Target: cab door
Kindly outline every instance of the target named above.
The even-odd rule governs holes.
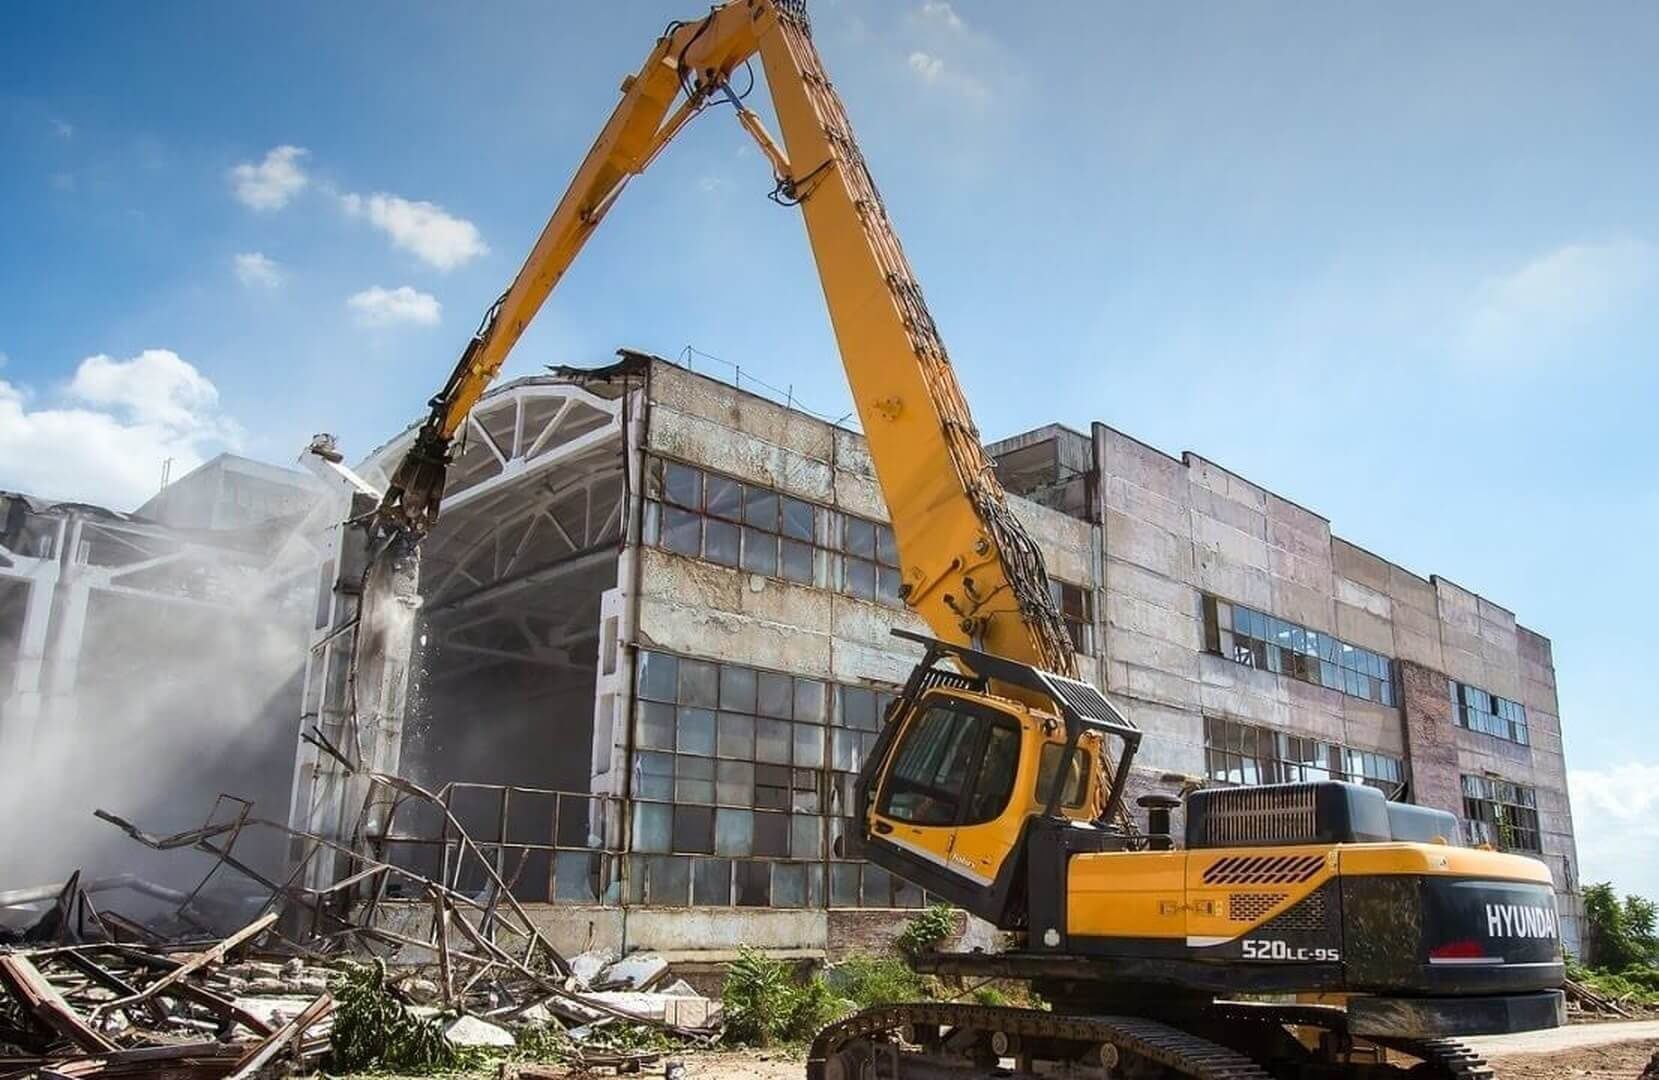
[[[869,853],[873,861],[979,915],[988,909],[990,886],[1018,835],[1017,828],[1007,838],[993,826],[1009,803],[1019,762],[1020,728],[1012,717],[981,704],[934,695],[925,700],[905,726],[893,751],[871,814]]]

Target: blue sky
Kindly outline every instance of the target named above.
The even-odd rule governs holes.
[[[817,0],[815,32],[988,438],[1047,423],[1104,420],[1174,453],[1188,447],[1329,516],[1336,532],[1422,573],[1439,573],[1506,605],[1554,641],[1586,874],[1659,895],[1659,679],[1643,645],[1659,600],[1651,559],[1659,506],[1650,439],[1659,391],[1659,140],[1654,139],[1659,13],[1652,5],[1400,4],[1381,10],[1247,3],[1218,8]],[[519,261],[631,70],[668,19],[699,15],[701,5],[635,4],[335,5],[7,5],[0,36],[0,486],[133,505],[153,489],[165,456],[182,468],[224,447],[288,462],[314,431],[333,430],[355,457],[415,416]],[[701,118],[626,196],[521,345],[509,373],[605,361],[619,344],[677,357],[687,345],[740,365],[830,415],[850,408],[798,216],[767,203],[768,171],[723,111]]]

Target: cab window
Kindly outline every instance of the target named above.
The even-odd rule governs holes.
[[[1008,802],[1018,762],[1019,740],[1016,725],[990,720],[980,715],[934,705],[910,726],[896,753],[877,812],[893,819],[918,825],[942,826],[989,821],[999,815]]]
[[[1062,797],[1062,806],[1074,809],[1082,806],[1087,790],[1087,781],[1091,767],[1091,754],[1081,746],[1074,751]],[[1041,751],[1036,796],[1038,803],[1046,806],[1052,794],[1055,777],[1064,753],[1064,745],[1059,743],[1046,743]]]

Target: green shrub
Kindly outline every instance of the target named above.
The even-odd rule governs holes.
[[[448,1043],[437,1023],[414,1016],[386,987],[386,967],[377,959],[373,965],[354,964],[344,967],[335,985],[336,1008],[333,1015],[330,1049],[324,1065],[331,1071],[347,1072],[378,1068],[417,1072],[454,1067],[459,1061],[455,1048]]]
[[[861,1009],[877,1005],[918,1000],[927,997],[923,980],[899,957],[888,955],[853,956],[830,969],[825,976],[831,988]]]
[[[903,953],[913,956],[933,950],[939,944],[954,933],[956,926],[956,910],[948,904],[937,902],[910,920],[895,940],[895,946]]]
[[[727,971],[721,995],[725,1014],[724,1040],[730,1043],[765,1046],[781,1041],[806,1040],[850,1010],[852,1005],[834,992],[822,977],[815,976],[803,984],[797,982],[790,964],[767,957],[757,950],[743,948]]]
[[[996,986],[984,985],[973,989],[971,996],[973,1001],[977,1004],[987,1006],[1007,1006],[1011,1004],[1009,996]]]

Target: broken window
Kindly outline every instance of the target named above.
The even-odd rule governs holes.
[[[889,525],[816,505],[757,485],[679,463],[654,458],[649,465],[643,541],[681,555],[696,557],[752,573],[808,585],[822,583],[848,595],[896,606],[902,604],[898,552],[894,533]]]
[[[1501,850],[1541,852],[1541,837],[1535,789],[1494,776],[1465,774],[1461,776],[1466,835],[1470,842],[1489,844]]]
[[[1206,595],[1203,601],[1207,650],[1236,662],[1393,707],[1398,701],[1393,675],[1393,661],[1386,656],[1343,642],[1328,633],[1312,630],[1247,607]]]
[[[1460,726],[1523,745],[1529,745],[1529,735],[1525,706],[1456,680],[1449,680],[1450,692],[1455,722]]]
[[[1050,578],[1051,596],[1065,623],[1074,650],[1081,655],[1094,656],[1093,589]]]
[[[743,903],[742,897],[772,896],[771,902],[822,906],[830,886],[823,863],[833,856],[825,813],[849,814],[855,774],[875,737],[892,693],[870,687],[837,686],[822,680],[644,650],[640,651],[631,784],[636,806],[631,834],[634,852],[692,857],[693,903]],[[759,872],[734,869],[728,859],[805,861],[816,865],[762,881]]]
[[[1355,750],[1307,737],[1296,736],[1219,717],[1205,717],[1207,770],[1211,781],[1244,785],[1336,779],[1368,784],[1393,797],[1404,784],[1406,776],[1402,759],[1383,752]]]

